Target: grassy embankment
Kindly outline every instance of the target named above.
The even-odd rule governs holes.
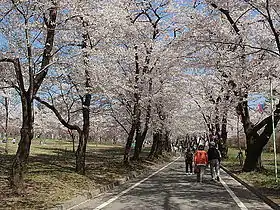
[[[278,178],[278,184],[276,181],[275,176],[274,157],[274,153],[272,153],[264,152],[262,156],[262,163],[264,167],[264,169],[260,171],[248,172],[249,173],[241,172],[242,168],[239,163],[239,161],[237,157],[238,153],[239,150],[233,148],[229,148],[228,154],[229,158],[221,163],[223,164],[223,165],[233,172],[240,178],[255,187],[261,192],[276,203],[280,204],[280,179]],[[280,176],[280,154],[277,154],[278,166],[278,176],[279,178]],[[245,154],[244,150],[242,154]]]
[[[114,145],[97,145],[94,143],[88,143],[86,162],[87,161],[86,175],[84,176],[75,173],[75,156],[72,150],[72,142],[52,140],[46,140],[45,144],[41,145],[38,140],[33,140],[28,168],[28,172],[25,177],[26,188],[24,193],[21,197],[13,195],[8,186],[8,173],[12,160],[17,148],[17,144],[13,144],[9,140],[9,155],[4,153],[5,144],[0,142],[0,159],[1,163],[0,178],[0,209],[33,209],[48,208],[74,197],[79,194],[96,189],[109,184],[122,178],[134,171],[139,172],[153,167],[153,163],[144,162],[135,164],[125,167],[122,163],[123,147]],[[169,156],[164,159],[157,162],[168,161]],[[147,155],[147,149],[145,155]]]

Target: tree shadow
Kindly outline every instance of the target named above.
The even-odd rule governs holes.
[[[168,210],[170,209],[174,210],[185,209],[214,209],[212,210],[221,209],[221,210],[228,209],[240,209],[230,195],[225,189],[221,183],[212,181],[208,170],[207,173],[204,177],[203,183],[196,183],[196,175],[187,176],[184,172],[184,168],[182,168],[183,162],[180,161],[175,163],[177,167],[172,167],[169,169],[163,171],[142,183],[128,193],[122,196],[114,203],[110,204],[111,210],[114,205],[118,209],[138,209],[136,210],[145,209],[164,209]],[[242,186],[234,184],[229,186],[243,203],[248,203],[252,205],[252,209],[265,209],[262,204],[259,198],[256,197]],[[105,200],[106,200],[128,187],[129,185],[125,186],[113,191]],[[227,183],[228,180],[224,179]]]
[[[40,149],[40,153],[29,155],[27,171],[25,178],[25,191],[22,195],[23,197],[14,195],[10,189],[8,183],[8,174],[13,161],[14,155],[0,154],[0,159],[1,163],[0,168],[0,189],[1,193],[0,198],[0,209],[10,208],[23,209],[45,208],[74,196],[84,190],[92,190],[112,183],[135,171],[137,173],[148,167],[149,164],[140,161],[129,165],[123,165],[123,147],[99,147],[89,146],[86,153],[86,175],[84,176],[75,173],[75,155],[72,150],[60,148],[49,148],[45,145],[41,147],[36,145]],[[144,151],[144,157],[147,155]]]

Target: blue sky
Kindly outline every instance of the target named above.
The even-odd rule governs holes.
[[[6,46],[8,45],[5,39],[1,33],[0,34],[0,50],[2,50],[8,47]]]

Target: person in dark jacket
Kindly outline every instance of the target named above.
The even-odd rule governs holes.
[[[208,162],[209,160],[211,174],[212,180],[215,180],[220,181],[220,168],[221,156],[220,151],[216,148],[214,140],[209,143],[209,149],[207,153],[208,153]]]
[[[187,148],[185,152],[185,159],[186,173],[189,175],[193,173],[193,153],[190,148]],[[190,169],[190,173],[188,172],[188,168]]]

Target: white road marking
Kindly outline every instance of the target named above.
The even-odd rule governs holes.
[[[88,199],[74,206],[72,206],[72,207],[67,209],[67,210],[71,210],[74,209],[74,208],[79,206],[91,200],[92,199]]]
[[[220,180],[221,184],[222,184],[233,199],[240,208],[242,210],[248,210],[246,206],[242,202],[229,187],[220,177]]]
[[[132,186],[121,192],[117,195],[107,201],[95,208],[92,210],[99,210],[105,207],[116,200],[120,197],[128,192],[139,185],[147,180],[156,174],[163,170],[170,165],[179,159],[181,156],[179,157],[165,166],[155,172],[144,179],[138,182]]]

